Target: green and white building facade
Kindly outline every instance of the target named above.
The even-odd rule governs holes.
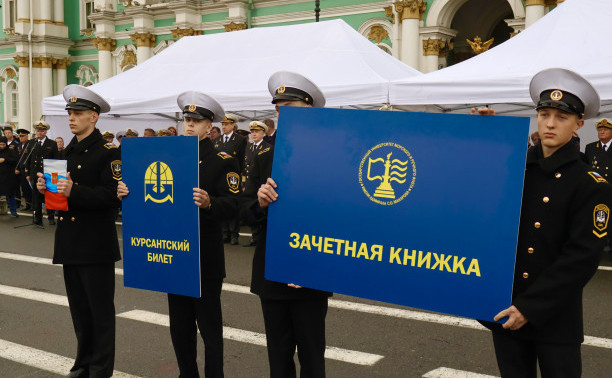
[[[10,123],[17,127],[31,128],[32,122],[41,118],[41,98],[61,93],[64,86],[71,83],[90,85],[123,72],[150,58],[184,36],[201,35],[230,32],[251,28],[288,25],[315,21],[315,1],[297,0],[1,0],[0,61],[0,123]],[[430,72],[472,57],[475,53],[467,41],[480,37],[483,42],[494,38],[492,46],[499,44],[530,25],[563,0],[320,0],[320,20],[341,19],[382,49],[409,65],[423,72]],[[229,46],[227,50],[240,55]],[[268,46],[262,46],[263,54]]]

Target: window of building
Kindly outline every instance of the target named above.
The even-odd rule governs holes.
[[[10,80],[6,82],[5,93],[5,121],[9,122],[10,121],[14,122],[18,122],[19,109],[18,102],[18,95],[17,84],[14,80]]]
[[[89,16],[93,13],[94,9],[94,0],[80,0],[80,28],[81,32],[86,34],[86,35],[90,36],[93,30],[93,23],[89,20]]]
[[[3,18],[4,32],[9,35],[13,35],[15,26],[17,13],[17,9],[16,0],[2,0],[2,7],[4,11],[2,14]]]

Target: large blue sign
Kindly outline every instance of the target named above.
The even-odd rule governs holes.
[[[122,138],[122,148],[123,179],[131,193],[123,199],[122,207],[123,219],[123,248],[124,282],[125,286],[195,297],[200,297],[199,210],[193,201],[193,188],[199,187],[198,150],[198,137],[163,137],[161,138]]]
[[[487,320],[510,305],[526,155],[529,122],[528,118],[283,107],[276,141],[272,176],[278,184],[279,199],[269,209],[266,261],[266,277],[271,280],[451,314]]]

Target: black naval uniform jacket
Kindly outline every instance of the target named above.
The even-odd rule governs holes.
[[[603,238],[608,232],[608,223],[612,201],[612,187],[580,159],[579,151],[570,142],[544,160],[540,144],[528,150],[515,268],[512,303],[529,321],[517,331],[505,331],[518,338],[550,343],[580,343],[584,340],[583,327],[582,300],[583,288],[596,272],[604,244]],[[501,330],[501,326],[496,324],[497,330]]]
[[[308,288],[300,288],[298,289],[287,286],[287,283],[281,283],[265,279],[264,275],[265,271],[265,256],[267,225],[267,208],[261,209],[257,198],[257,191],[267,180],[271,176],[273,156],[273,147],[268,147],[263,149],[256,155],[251,177],[247,182],[246,189],[241,198],[241,214],[248,224],[260,223],[262,227],[261,237],[258,239],[253,259],[251,286],[251,292],[258,295],[263,298],[274,300],[291,300],[310,299],[330,297],[332,293]]]
[[[15,174],[15,169],[18,158],[17,148],[13,145],[7,145],[4,149],[0,149],[0,158],[5,158],[4,162],[0,163],[0,195],[4,196],[5,195],[13,196],[15,193],[15,188],[17,180],[17,176]]]
[[[44,159],[58,159],[60,155],[58,149],[56,142],[47,137],[41,147],[37,138],[35,143],[33,143],[27,147],[24,153],[26,154],[26,160],[25,164],[26,176],[30,176],[30,179],[34,186],[37,179],[37,173],[43,173]]]
[[[242,174],[242,182],[245,187],[249,176],[250,176],[253,169],[255,156],[261,151],[267,148],[271,147],[271,145],[263,140],[262,140],[258,146],[253,143],[248,143],[245,153],[243,169]]]
[[[240,135],[235,132],[234,131],[231,137],[226,144],[223,141],[225,136],[223,133],[221,136],[214,140],[213,144],[215,149],[219,151],[224,152],[228,154],[237,159],[238,164],[239,168],[238,172],[242,172],[244,168],[244,161],[245,151],[247,143],[247,139]]]
[[[586,163],[592,167],[592,169],[596,171],[607,180],[612,179],[612,144],[608,151],[604,150],[602,145],[600,141],[586,144],[584,157]]]
[[[75,136],[62,152],[63,157],[67,160],[67,169],[70,174],[73,184],[68,201],[68,211],[59,211],[59,217],[56,231],[53,264],[87,264],[112,263],[121,259],[115,223],[115,215],[120,202],[117,196],[117,184],[121,177],[121,168],[120,151],[113,145],[106,142],[97,128],[90,135],[79,142]]]
[[[222,232],[222,221],[235,218],[237,211],[237,198],[239,194],[240,180],[237,160],[225,153],[217,151],[209,138],[204,138],[199,144],[199,187],[207,192],[211,200],[211,209],[200,209],[200,247],[202,279],[220,279],[226,276],[225,268],[224,247]]]

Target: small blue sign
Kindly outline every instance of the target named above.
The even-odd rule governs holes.
[[[124,286],[196,297],[201,297],[200,287],[199,210],[193,201],[193,188],[199,187],[198,152],[198,137],[174,137],[170,138],[122,138],[122,147],[123,180],[131,193],[123,199],[122,207],[123,221],[123,244]]]
[[[276,281],[472,318],[490,320],[501,310],[510,307],[529,125],[529,118],[282,107],[280,114],[272,176],[278,184],[279,199],[269,207],[265,278]]]

